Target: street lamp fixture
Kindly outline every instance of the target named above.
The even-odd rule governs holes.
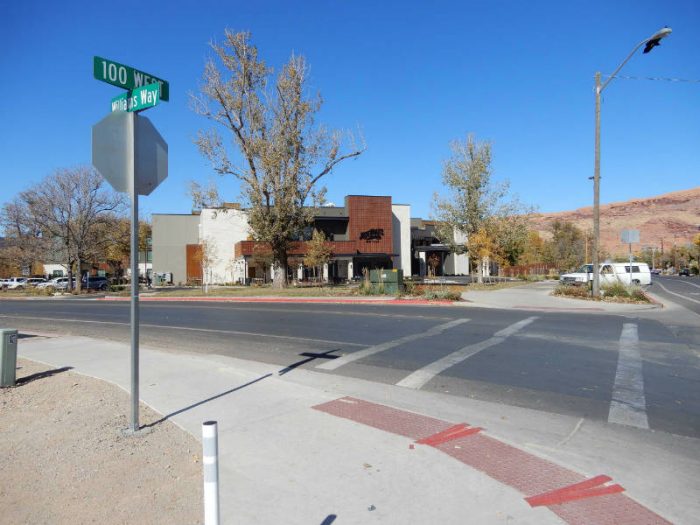
[[[601,96],[602,92],[622,68],[632,57],[640,47],[645,46],[643,53],[648,53],[655,47],[659,45],[661,40],[671,34],[671,28],[664,27],[653,35],[639,43],[602,85],[601,82],[601,73],[596,71],[595,78],[595,146],[594,177],[593,175],[594,187],[593,224],[594,243],[593,250],[593,287],[592,292],[594,297],[600,297],[600,279],[599,256],[600,232],[600,209],[599,205],[600,183],[600,118]]]

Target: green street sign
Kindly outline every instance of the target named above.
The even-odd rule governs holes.
[[[101,57],[94,56],[93,66],[94,78],[101,81],[129,90],[133,90],[154,83],[159,84],[160,90],[159,100],[169,101],[169,83],[152,75]]]
[[[136,112],[144,110],[157,105],[159,101],[159,97],[160,87],[158,83],[154,83],[135,89],[130,93],[125,93],[111,99],[111,111],[125,111]]]

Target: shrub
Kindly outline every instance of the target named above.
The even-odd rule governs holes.
[[[374,293],[371,285],[364,281],[362,281],[359,286],[358,291],[360,295],[371,295]]]
[[[617,281],[609,284],[604,284],[601,288],[603,294],[607,297],[615,297],[630,298],[630,291],[628,286],[621,282]]]
[[[457,301],[461,300],[461,292],[456,289],[448,287],[442,287],[440,288],[426,288],[423,295],[425,299],[430,300],[438,300]]]
[[[415,295],[416,293],[416,284],[412,281],[404,281],[403,294],[406,295]]]
[[[554,289],[553,294],[555,295],[572,297],[583,298],[587,298],[590,296],[588,288],[584,286],[578,286],[564,285],[560,284]]]
[[[27,295],[42,296],[47,296],[52,295],[53,291],[53,287],[43,287],[39,288],[35,287],[31,287],[26,289]]]
[[[649,298],[647,296],[641,288],[636,287],[631,290],[630,294],[630,298],[638,302],[650,302]]]

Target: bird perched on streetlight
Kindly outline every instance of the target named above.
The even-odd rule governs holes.
[[[672,30],[666,26],[663,29],[651,37],[646,43],[645,47],[643,51],[644,54],[648,53],[655,47],[660,45],[660,40],[670,34]]]

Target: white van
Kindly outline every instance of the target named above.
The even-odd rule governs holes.
[[[608,262],[600,264],[600,284],[608,284],[619,281],[625,284],[643,285],[647,285],[651,284],[651,273],[647,264],[640,262],[633,262],[630,270],[630,263],[613,263]],[[593,280],[593,264],[585,264],[575,272],[561,275],[560,280],[561,284],[587,284]]]

